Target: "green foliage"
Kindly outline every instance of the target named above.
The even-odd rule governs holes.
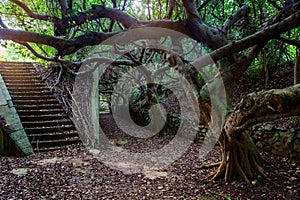
[[[72,10],[75,15],[85,12],[96,5],[100,6],[103,4],[107,7],[119,9],[128,14],[142,20],[160,20],[168,17],[172,20],[178,20],[185,17],[184,9],[181,1],[174,1],[174,9],[171,15],[168,16],[171,5],[171,0],[161,0],[157,1],[151,0],[134,0],[130,1],[118,0],[114,1],[108,0],[99,1],[95,0],[84,1],[80,0],[72,0]],[[245,0],[242,4],[250,6],[249,21],[249,25],[241,29],[243,21],[237,23],[228,34],[228,42],[238,40],[252,34],[266,25],[266,23],[280,11],[271,3],[265,0],[261,1],[257,0]],[[28,16],[24,10],[7,0],[0,2],[0,14],[5,24],[10,28],[52,35],[54,34],[54,28],[52,23],[38,20],[34,20]],[[209,25],[220,29],[225,21],[242,6],[233,0],[223,1],[209,1],[205,8],[200,9],[200,6],[206,1],[195,1],[199,9],[200,17]],[[73,27],[62,37],[70,39],[88,32],[97,32],[120,31],[124,28],[122,25],[105,18],[97,20],[88,21],[78,26]],[[295,47],[285,44],[276,40],[271,40],[267,46],[267,63],[270,68],[275,68],[281,63],[287,61],[291,61],[295,58],[296,52]],[[61,18],[62,17],[58,0],[39,0],[35,1],[31,0],[21,0],[35,13]],[[5,60],[27,60],[42,61],[34,56],[24,47],[11,42],[5,42],[1,41],[1,46],[6,49],[5,53],[2,48],[0,59]],[[246,74],[253,76],[262,74],[263,70],[263,56],[260,54],[247,70]],[[52,57],[56,54],[56,50],[45,45],[30,44],[39,54]],[[87,47],[67,57],[74,61],[82,61],[87,55],[91,48]],[[294,29],[281,36],[294,40],[299,38],[299,29]],[[274,1],[279,7],[283,7],[283,1]],[[193,46],[192,42],[185,42],[186,47]],[[74,25],[75,21],[70,21],[70,25]],[[69,13],[67,17],[73,17]],[[199,75],[200,80],[204,78]]]
[[[28,31],[32,32],[36,32],[46,34],[53,35],[53,27],[52,23],[38,20],[34,20],[27,15],[24,10],[9,1],[0,1],[0,15],[5,25],[9,28]],[[25,47],[16,43],[12,42],[5,41],[1,41],[1,46],[5,47],[5,53],[4,50],[2,54],[3,59],[7,60],[18,61],[34,61],[41,62],[42,60],[37,58]],[[33,1],[29,0],[23,0],[22,2],[26,4],[34,13],[43,14],[50,14],[49,11],[46,0]],[[55,51],[51,47],[35,44],[30,44],[37,52],[43,55],[53,55]]]

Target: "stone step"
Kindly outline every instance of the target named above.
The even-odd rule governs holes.
[[[24,128],[27,134],[38,134],[42,133],[57,132],[72,131],[76,130],[73,125],[64,125],[60,126],[55,126],[39,127],[34,127],[26,128],[26,127]]]
[[[0,62],[0,72],[3,78],[11,96],[24,128],[35,152],[50,151],[61,149],[65,149],[67,145],[76,144],[81,142],[75,127],[72,122],[68,117],[60,104],[48,87],[36,73],[34,66],[30,63],[14,62]]]
[[[42,81],[38,78],[24,79],[19,78],[21,79],[13,79],[7,78],[2,76],[3,80],[4,80],[6,85],[9,84],[32,84],[39,83]]]
[[[53,99],[37,99],[31,100],[33,99],[29,100],[28,99],[26,100],[22,99],[22,100],[13,99],[14,104],[19,105],[34,105],[49,104],[54,104],[59,102],[56,99],[52,98]]]
[[[11,84],[34,84],[39,83],[42,81],[38,79],[34,80],[25,80],[27,79],[23,80],[24,79],[16,80],[7,80],[6,78],[5,83],[6,85]]]
[[[3,72],[23,72],[30,71],[34,72],[36,71],[34,67],[30,66],[20,67],[19,65],[19,67],[3,66],[1,64],[1,68],[0,71]]]
[[[33,74],[35,72],[25,71],[27,72],[21,71],[11,71],[1,70],[1,75],[5,77],[6,76],[29,76],[34,77]]]
[[[44,147],[34,148],[34,151],[40,153],[52,151],[59,151],[64,150],[69,148],[67,147],[71,146],[69,145],[65,146],[60,146],[48,147]]]
[[[14,100],[14,102],[19,101],[33,101],[38,100],[36,101],[41,100],[55,100],[57,101],[55,97],[52,95],[38,95],[40,96],[36,95],[32,96],[33,95],[13,95],[12,97]]]
[[[12,97],[19,96],[38,96],[49,95],[53,96],[53,93],[48,90],[43,90],[45,91],[11,91],[9,92],[13,94],[11,95]]]
[[[17,75],[18,76],[12,75],[4,75],[2,76],[5,81],[8,80],[35,80],[40,81],[40,78],[39,77],[31,76],[25,75],[27,76]]]
[[[39,90],[37,89],[42,90],[50,88],[47,85],[43,84],[6,84],[6,85],[9,91],[10,88],[11,90],[12,88],[12,90],[16,88],[17,89],[25,89],[29,88],[27,89],[38,88],[35,90]]]
[[[12,70],[23,70],[21,71],[25,70],[30,69],[34,70],[35,69],[33,65],[32,64],[24,65],[16,65],[18,66],[4,64],[3,66],[3,63],[0,63],[1,67],[1,69]]]
[[[36,115],[30,115],[20,116],[20,118],[22,121],[23,122],[29,122],[33,121],[34,122],[39,120],[43,121],[50,120],[57,120],[66,119],[66,117],[65,113],[62,113],[58,114],[46,114],[42,115],[44,114]]]
[[[23,122],[28,122],[42,120],[40,121],[53,120],[58,120],[65,119],[68,117],[63,113],[59,114],[50,114],[42,115],[44,114],[36,115],[20,116],[20,118],[22,121]]]
[[[18,86],[19,87],[8,86],[10,87],[7,87],[10,93],[10,90],[14,91],[12,92],[19,91],[28,91],[26,92],[31,91],[32,91],[39,92],[37,91],[43,92],[48,90],[48,88],[42,87],[37,87],[33,86],[29,87],[29,86],[22,87]]]
[[[13,83],[5,82],[5,85],[8,87],[43,87],[47,88],[48,86],[44,83],[39,82],[23,83]]]
[[[49,110],[49,109],[31,110],[26,110],[18,109],[17,111],[21,117],[36,115],[41,115],[58,114],[65,114],[65,111],[61,108],[57,109],[53,109]]]
[[[53,140],[37,141],[32,141],[31,143],[33,148],[36,149],[47,147],[64,146],[74,144],[80,143],[81,141],[79,137],[78,138],[74,138],[66,140],[60,139],[62,140]]]
[[[45,141],[54,140],[70,138],[76,138],[78,137],[78,133],[76,132],[51,132],[53,133],[39,134],[28,134],[28,137],[30,141]]]
[[[19,104],[15,105],[15,106],[18,112],[19,109],[22,110],[34,111],[35,110],[45,110],[58,109],[62,108],[60,104],[58,103],[54,103],[56,104],[48,104],[32,105],[33,104],[27,105],[17,105]]]
[[[66,119],[62,119],[58,120],[49,120],[39,121],[41,120],[37,121],[33,122],[34,121],[22,121],[23,126],[27,128],[35,127],[39,128],[40,127],[48,127],[53,126],[68,125],[72,125],[72,122],[70,120]]]

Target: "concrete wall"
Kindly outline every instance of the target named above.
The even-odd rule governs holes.
[[[0,115],[4,117],[12,131],[9,133],[3,129],[0,133],[0,146],[2,143],[2,145],[0,149],[1,150],[0,154],[5,154],[3,155],[12,154],[15,152],[9,152],[13,150],[11,149],[18,149],[25,155],[29,155],[34,153],[31,145],[28,139],[20,120],[7,89],[0,73]],[[16,150],[15,154],[19,155],[20,154]],[[12,145],[16,147],[11,147]],[[12,148],[7,148],[10,147]]]

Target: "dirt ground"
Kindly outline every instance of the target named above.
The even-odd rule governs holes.
[[[1,179],[0,186],[0,199],[218,199],[294,199],[292,200],[300,199],[300,165],[299,161],[290,161],[285,158],[262,152],[263,155],[270,163],[264,167],[267,174],[277,185],[275,185],[258,176],[256,180],[252,181],[252,185],[248,185],[240,180],[234,180],[230,183],[226,183],[222,180],[218,180],[214,182],[209,182],[206,178],[213,173],[216,168],[201,168],[202,164],[217,162],[220,158],[220,150],[217,145],[209,154],[202,163],[199,159],[199,153],[200,143],[194,143],[182,157],[162,170],[135,174],[125,174],[122,172],[111,168],[102,163],[99,159],[91,154],[83,145],[75,145],[65,150],[43,153],[39,153],[28,157],[22,158],[0,157],[0,175]]]

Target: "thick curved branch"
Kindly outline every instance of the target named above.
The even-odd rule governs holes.
[[[231,96],[231,90],[239,83],[238,81],[240,80],[239,77],[242,77],[247,68],[250,66],[253,61],[258,55],[265,45],[266,43],[267,42],[256,45],[249,50],[245,55],[241,56],[237,59],[235,63],[226,68],[222,70],[220,74],[224,83],[227,93],[227,95]]]
[[[112,36],[116,34],[117,33],[90,33],[80,36],[74,38],[70,40],[53,36],[38,33],[16,30],[6,29],[0,28],[0,39],[9,40],[16,40],[22,42],[32,42],[45,45],[50,46],[58,50],[60,56],[62,56],[70,54],[75,52],[81,48],[88,46],[95,45],[97,45]]]
[[[286,44],[292,45],[298,47],[300,47],[300,40],[294,40],[288,39],[280,36],[275,39],[277,39],[283,42],[284,43],[288,43]]]
[[[62,35],[70,28],[81,25],[88,21],[91,21],[103,18],[108,18],[121,24],[126,28],[129,28],[137,25],[138,21],[137,19],[119,10],[114,8],[109,8],[101,5],[92,5],[92,8],[90,9],[85,12],[81,12],[77,15],[71,12],[71,16],[65,16],[62,20],[56,21],[55,22],[55,26],[58,31],[58,36]],[[65,8],[67,9],[65,12],[69,9]]]
[[[187,18],[195,16],[199,16],[199,14],[197,10],[196,6],[193,0],[182,0],[183,4],[184,7],[186,12],[186,16]]]
[[[108,38],[116,34],[117,33],[89,33],[70,40],[65,39],[42,34],[16,30],[0,29],[0,39],[15,40],[23,42],[33,42],[50,46],[56,48],[61,56],[67,55],[75,52],[81,48],[92,45],[96,45]],[[226,45],[212,52],[210,55],[215,62],[225,57],[255,45],[255,44],[260,43],[278,36],[280,34],[297,27],[300,25],[300,11],[297,12],[285,19],[277,23],[241,40]],[[211,32],[209,28],[203,25],[196,19],[190,21],[141,21],[140,26],[163,27],[179,31],[187,34],[198,41],[205,42],[208,32]],[[194,30],[186,29],[185,25],[190,23],[187,22],[195,22],[191,25],[198,25],[198,29],[193,28],[198,32],[194,34],[189,32]],[[219,43],[218,46],[222,46],[225,40],[219,40],[222,42],[216,42],[210,45],[216,48],[218,47],[213,45]],[[94,9],[102,10],[107,9],[100,6]],[[185,1],[190,7],[191,1]],[[202,35],[206,36],[203,38],[197,38],[202,36]],[[212,32],[210,37],[216,33]],[[111,13],[110,15],[114,16],[115,14]]]
[[[281,34],[286,32],[292,29],[296,28],[300,26],[300,11],[297,11],[297,12],[283,20],[262,30],[257,32],[254,34],[244,38],[244,39],[234,42],[233,42],[218,49],[209,54],[210,57],[216,62],[221,59],[233,53],[241,51],[257,44],[264,43],[264,42],[277,37]],[[201,64],[199,62],[195,61],[199,64]]]
[[[272,3],[272,6],[276,8],[276,9],[280,11],[282,8],[275,2],[277,1],[269,0],[268,1],[271,5]]]
[[[228,32],[237,21],[238,21],[249,14],[250,12],[250,7],[248,5],[244,5],[233,14],[225,21],[222,27],[222,31],[224,32],[225,36]]]
[[[87,12],[82,12],[77,15],[72,15],[71,17],[67,17],[63,20],[55,21],[55,26],[58,31],[58,36],[64,34],[68,28],[69,28],[83,24],[88,21],[92,21],[97,19],[106,18],[119,23],[127,29],[144,26],[151,27],[157,27],[166,28],[178,31],[184,33],[186,32],[183,21],[179,20],[180,21],[163,20],[151,21],[147,21],[139,20],[125,13],[120,10],[113,8],[109,8],[101,5],[93,5],[91,9],[86,11]],[[68,26],[69,22],[76,22]]]
[[[37,57],[47,61],[56,61],[56,59],[54,58],[50,58],[42,55],[36,52],[35,49],[26,42],[19,41],[15,40],[12,40],[15,42],[24,46],[29,50]],[[4,29],[8,29],[8,28],[3,22],[1,16],[0,18],[0,27],[1,25]]]
[[[281,9],[279,13],[271,20],[265,25],[267,25],[275,23],[281,20],[282,19],[286,18],[291,15],[298,11],[299,11],[300,7],[300,1],[298,0],[296,1],[286,1],[286,3],[283,9]],[[287,3],[288,2],[290,3]]]
[[[60,8],[61,6],[62,15],[66,16],[68,14],[68,10],[71,8],[69,8],[67,0],[59,0]]]
[[[239,133],[245,130],[249,127],[258,123],[263,122],[270,121],[285,117],[295,116],[300,114],[300,84],[286,88],[282,89],[273,89],[271,90],[252,93],[244,97],[241,102],[237,105],[232,113],[228,118],[225,125],[225,130],[229,137],[235,137]]]
[[[208,2],[209,4],[211,0],[205,0],[198,8],[198,10],[200,10],[207,6]]]
[[[9,0],[11,1],[20,7],[32,18],[38,19],[39,20],[48,21],[52,21],[53,17],[52,17],[48,15],[42,15],[33,13],[25,3],[21,2],[18,0]]]
[[[25,42],[23,42],[13,41],[20,44],[24,46],[29,50],[33,53],[32,54],[38,58],[42,59],[46,61],[50,61],[55,62],[58,60],[56,58],[52,58],[44,56],[36,52],[34,48],[27,43]]]
[[[171,19],[175,6],[175,0],[170,0],[170,7],[168,13],[165,15],[164,19]]]

